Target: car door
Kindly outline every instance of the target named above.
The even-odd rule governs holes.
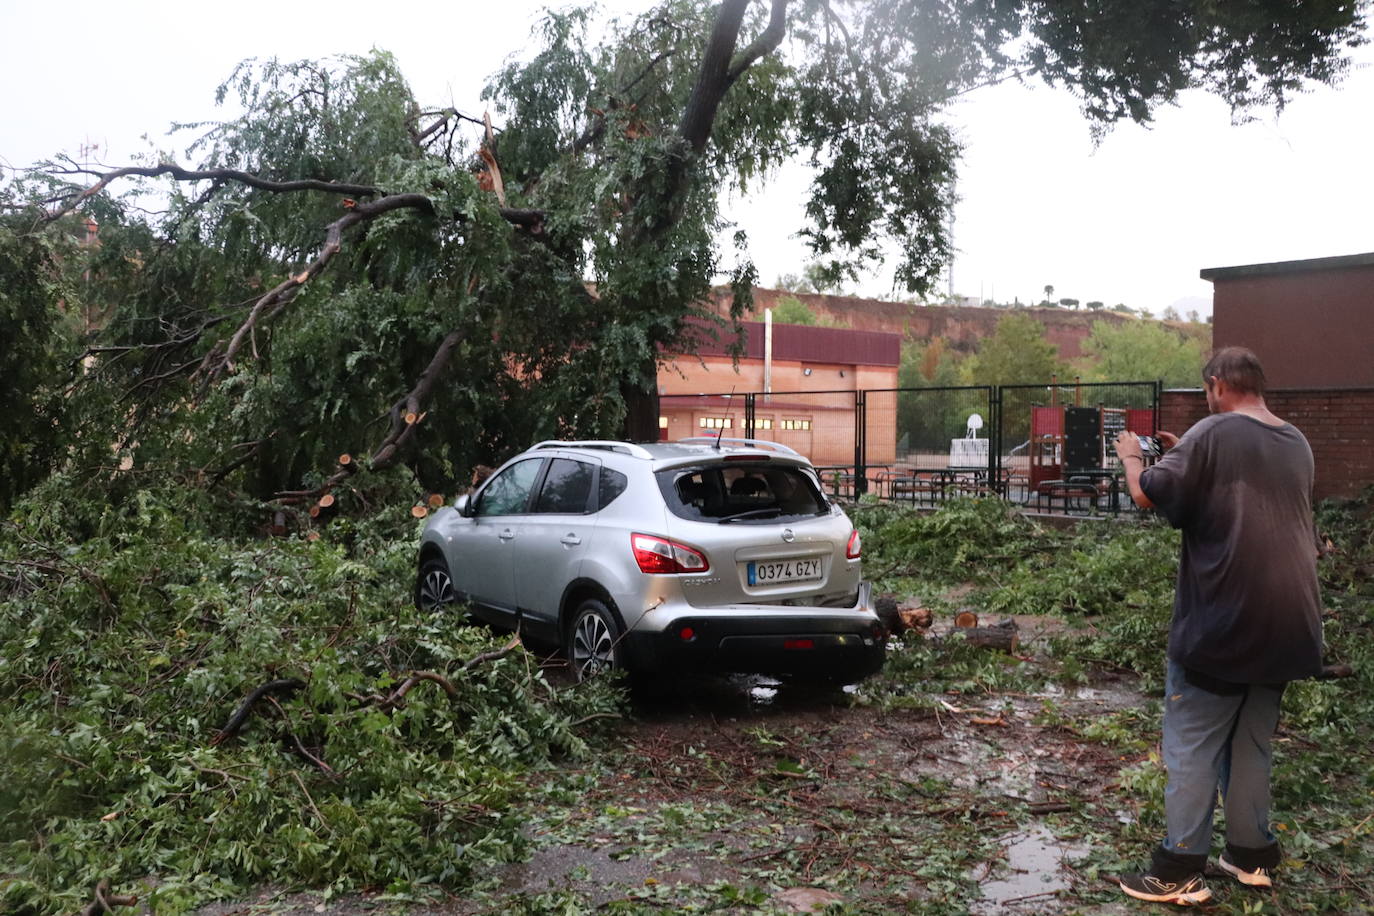
[[[516,573],[519,535],[527,514],[531,497],[545,462],[544,457],[534,457],[515,462],[499,471],[475,497],[472,524],[460,545],[456,545],[457,567],[451,571],[457,590],[470,598],[478,615],[498,625],[515,626],[517,614]]]
[[[591,530],[595,523],[594,485],[600,462],[587,456],[551,458],[530,512],[523,520],[519,535],[516,589],[520,611],[534,627],[556,637],[560,604],[567,585],[578,577],[582,560],[591,541]]]

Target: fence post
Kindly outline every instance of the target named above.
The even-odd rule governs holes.
[[[865,465],[866,459],[866,391],[860,390],[855,392],[855,459],[854,482],[854,496],[856,500],[866,493],[867,486]]]
[[[756,419],[755,415],[756,397],[755,393],[750,392],[745,394],[745,414],[744,418],[745,434],[745,438],[750,439],[755,438],[755,425]]]
[[[1000,388],[990,385],[987,390],[989,421],[989,489],[1005,498],[1009,495],[1002,489],[1001,464],[1001,403]]]
[[[1157,437],[1160,430],[1160,410],[1164,380],[1160,379],[1154,382],[1153,391],[1153,399],[1154,429],[1155,434]]]

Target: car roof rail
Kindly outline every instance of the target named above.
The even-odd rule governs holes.
[[[786,445],[770,440],[751,438],[741,438],[706,436],[694,436],[676,440],[681,444],[719,444],[742,445],[748,447],[767,449],[783,454],[787,454],[802,457],[800,453]]]
[[[574,448],[582,448],[612,451],[631,455],[638,458],[649,459],[653,457],[648,451],[638,444],[612,440],[545,440],[534,445],[531,449]]]

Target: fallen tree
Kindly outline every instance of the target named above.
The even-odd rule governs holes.
[[[407,464],[422,492],[449,492],[470,470],[538,439],[572,435],[658,437],[656,373],[662,354],[677,347],[715,282],[731,283],[734,316],[749,304],[754,271],[745,237],[723,238],[722,194],[748,190],[794,159],[815,167],[802,232],[831,280],[874,268],[892,251],[897,285],[918,295],[932,286],[951,250],[947,232],[959,146],[940,116],[950,101],[998,80],[1036,78],[1074,90],[1093,131],[1123,119],[1143,122],[1189,87],[1214,91],[1241,113],[1342,75],[1348,49],[1363,39],[1364,5],[1225,4],[1148,0],[1100,17],[1063,4],[696,0],[662,6],[600,30],[585,8],[548,13],[530,55],[507,65],[486,88],[491,114],[422,106],[387,53],[317,62],[245,61],[217,91],[243,111],[231,120],[197,126],[184,153],[148,163],[91,166],[60,158],[5,183],[0,198],[5,226],[0,263],[15,301],[43,303],[48,328],[81,316],[81,348],[0,314],[0,334],[12,325],[49,358],[13,410],[26,434],[56,436],[58,448],[21,451],[28,483],[75,455],[87,477],[99,476],[114,442],[121,459],[191,470],[258,496],[305,500],[328,492],[345,474]],[[339,452],[371,457],[347,469],[329,469]],[[72,367],[69,379],[56,378],[48,361]]]

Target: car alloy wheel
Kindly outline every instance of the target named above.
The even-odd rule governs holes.
[[[590,598],[580,605],[569,630],[567,645],[567,655],[574,677],[580,682],[602,673],[620,667],[619,646],[620,629],[613,615],[604,603]]]
[[[430,558],[422,565],[417,583],[416,604],[421,611],[432,611],[453,603],[455,599],[452,580],[447,567],[442,559]]]

